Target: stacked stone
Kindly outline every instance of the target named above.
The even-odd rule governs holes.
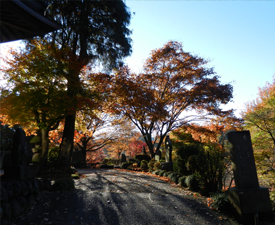
[[[2,225],[6,224],[13,219],[15,219],[19,216],[23,214],[30,208],[35,205],[36,202],[41,198],[41,194],[46,190],[49,190],[51,186],[51,183],[49,179],[34,179],[30,180],[19,181],[7,182],[0,182],[0,203],[1,201],[0,210],[0,217]]]

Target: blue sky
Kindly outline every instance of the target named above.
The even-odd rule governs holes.
[[[234,103],[229,104],[228,107],[236,109],[237,116],[244,107],[244,103],[252,100],[257,97],[258,87],[263,87],[267,82],[272,82],[275,69],[275,1],[142,1],[126,0],[126,4],[129,8],[131,12],[135,12],[132,17],[130,29],[132,29],[133,53],[125,62],[136,72],[141,71],[144,61],[149,57],[151,50],[161,47],[170,40],[182,42],[184,50],[211,60],[210,65],[215,68],[216,73],[220,76],[223,83],[227,83],[232,82],[234,89]]]
[[[262,87],[268,82],[272,82],[275,71],[275,1],[166,1],[149,1],[125,0],[126,4],[132,13],[130,29],[132,30],[133,52],[131,56],[126,59],[126,63],[136,72],[141,71],[144,61],[149,57],[150,53],[153,49],[160,48],[170,40],[182,42],[184,50],[211,60],[209,65],[215,68],[216,73],[221,77],[222,83],[232,83],[234,88],[234,102],[229,104],[226,108],[233,108],[237,110],[236,113],[237,116],[244,107],[245,102],[253,100],[257,97],[258,87]],[[0,44],[0,52],[3,54],[5,47],[17,42],[6,44]]]

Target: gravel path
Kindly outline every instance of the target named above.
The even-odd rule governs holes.
[[[50,224],[67,225],[78,225],[82,224],[101,225],[153,225],[151,224],[177,225],[181,224],[188,225],[202,225],[206,224],[213,225],[221,225],[238,224],[233,222],[214,211],[209,209],[203,204],[199,203],[190,192],[172,185],[155,177],[140,173],[127,172],[120,170],[105,170],[86,169],[77,171],[86,175],[86,177],[75,181],[76,189],[72,191],[62,192],[47,192],[37,205],[30,210],[29,213],[14,224],[21,225],[46,225]]]

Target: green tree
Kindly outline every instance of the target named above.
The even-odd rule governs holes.
[[[60,157],[64,158],[67,165],[69,164],[73,147],[73,143],[75,126],[76,114],[79,104],[79,97],[83,92],[83,87],[80,81],[80,74],[83,67],[89,63],[99,61],[107,68],[111,69],[119,65],[124,57],[128,56],[131,52],[131,40],[129,36],[131,32],[127,27],[130,21],[130,14],[126,6],[122,0],[110,1],[100,1],[80,0],[76,1],[62,0],[48,1],[50,4],[47,14],[62,25],[62,29],[54,32],[45,37],[54,44],[58,45],[58,49],[70,48],[70,54],[64,57],[69,58],[72,65],[71,69],[67,73],[65,77],[67,80],[67,98],[70,99],[70,104],[73,110],[67,110],[65,118],[65,124],[62,141],[60,148]]]
[[[113,78],[113,93],[114,101],[111,102],[114,113],[119,113],[124,115],[130,119],[136,126],[142,134],[149,149],[152,157],[154,157],[154,148],[159,149],[167,133],[183,125],[208,115],[223,115],[229,112],[224,112],[220,109],[220,105],[228,103],[232,98],[232,86],[229,84],[221,84],[218,77],[212,68],[207,67],[208,61],[202,58],[185,51],[182,48],[182,44],[174,41],[170,41],[162,48],[152,51],[151,55],[144,64],[144,73],[138,74],[132,73],[128,67],[121,67],[116,73]],[[198,114],[187,114],[193,110],[197,110]],[[187,112],[184,116],[183,112]]]
[[[243,118],[245,122],[245,128],[250,130],[251,134],[254,152],[255,157],[258,168],[261,173],[275,173],[275,109],[275,80],[273,80],[273,83],[267,83],[263,88],[259,88],[258,98],[255,100],[247,103],[245,111],[243,113]]]

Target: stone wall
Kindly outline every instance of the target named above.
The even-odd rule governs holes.
[[[49,190],[51,186],[51,181],[48,179],[32,179],[30,180],[18,181],[0,182],[0,203],[1,201],[0,210],[0,217],[2,225],[9,224],[10,221],[15,219],[27,212],[30,208],[34,206],[37,201],[41,198],[41,196],[45,190]]]

